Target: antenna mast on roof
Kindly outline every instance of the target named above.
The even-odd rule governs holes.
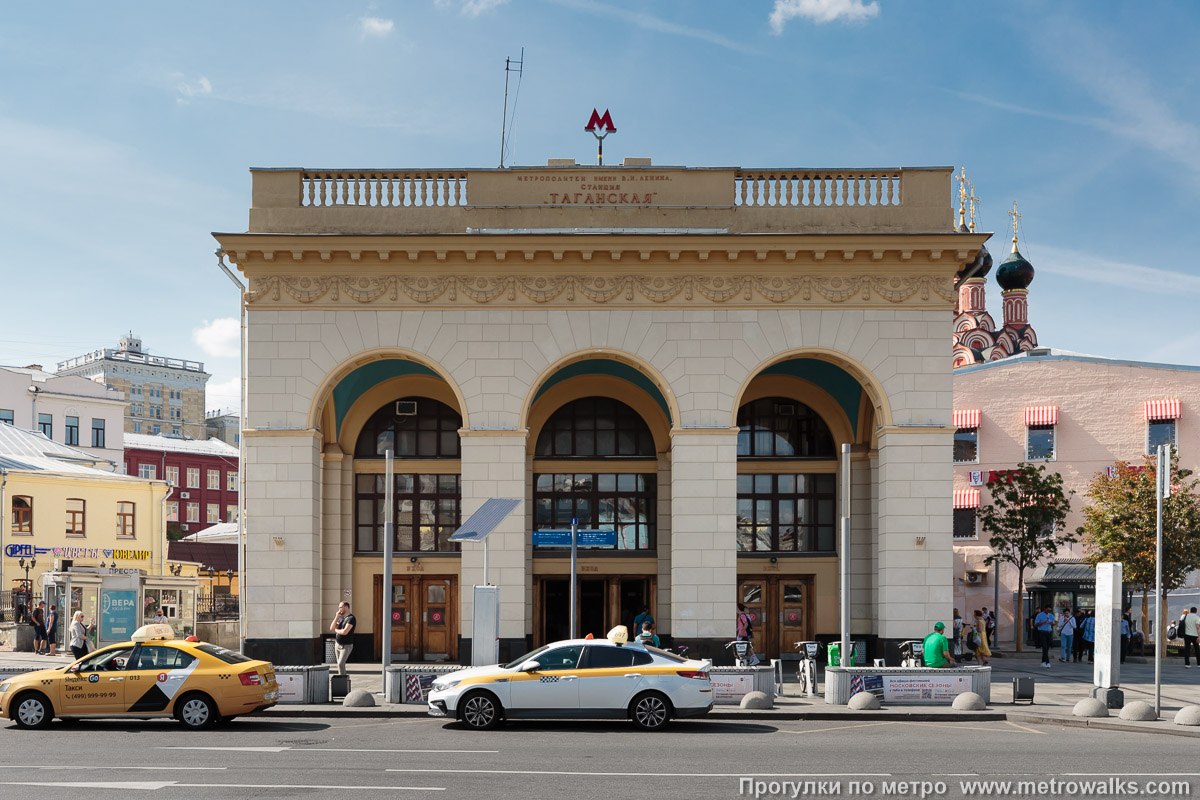
[[[519,95],[520,84],[523,73],[523,60],[524,48],[522,47],[520,60],[506,58],[505,73],[506,71],[504,102],[502,117],[502,127],[500,161],[500,168],[504,167],[506,141],[507,113],[507,106],[510,72],[516,72],[518,76],[517,94],[514,100],[514,118],[515,116],[516,99]]]

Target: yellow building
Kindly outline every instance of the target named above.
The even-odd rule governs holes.
[[[0,513],[7,524],[0,526],[0,584],[4,591],[20,589],[27,579],[34,593],[40,593],[42,572],[66,571],[83,567],[98,567],[120,572],[139,571],[151,575],[165,575],[163,559],[165,530],[164,503],[169,488],[167,483],[105,472],[90,466],[95,457],[74,448],[52,442],[42,434],[0,424]]]

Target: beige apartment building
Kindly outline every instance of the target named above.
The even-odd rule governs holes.
[[[617,547],[580,551],[578,632],[601,634],[649,606],[663,635],[719,658],[734,632],[736,603],[750,607],[758,651],[775,656],[799,639],[837,636],[838,498],[851,493],[852,631],[881,655],[889,642],[922,634],[953,605],[951,344],[957,279],[988,237],[953,228],[950,168],[823,170],[664,167],[630,158],[621,166],[583,166],[559,159],[542,168],[335,171],[255,168],[248,232],[213,235],[247,279],[248,377],[245,427],[247,652],[292,664],[319,658],[319,641],[340,600],[352,599],[359,623],[358,658],[371,659],[387,646],[398,660],[470,659],[473,585],[483,583],[483,545],[447,541],[458,524],[493,496],[523,501],[490,537],[489,581],[499,587],[501,658],[568,634],[569,561],[562,549],[532,545],[532,530],[569,524],[617,530]],[[383,542],[386,449],[395,451],[395,541]],[[838,485],[837,456],[843,443],[852,446],[851,486]],[[396,555],[393,585],[382,586],[382,552],[390,544]]]
[[[203,440],[208,439],[205,410],[205,387],[210,375],[206,373],[202,362],[153,355],[144,351],[141,339],[130,335],[121,337],[118,347],[99,349],[57,364],[56,374],[81,376],[106,385],[110,389],[123,392],[127,402],[125,411],[124,432],[152,435],[161,433],[178,435]]]

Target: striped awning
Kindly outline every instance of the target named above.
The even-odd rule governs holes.
[[[1181,415],[1181,404],[1179,399],[1172,399],[1170,400],[1149,400],[1145,402],[1144,414],[1147,421],[1179,419]]]
[[[975,428],[979,428],[980,418],[980,409],[965,409],[963,410],[954,410],[953,415],[953,422],[955,427],[960,429]]]
[[[1030,426],[1053,425],[1057,425],[1057,414],[1058,410],[1057,406],[1034,406],[1025,408],[1025,425]]]
[[[979,505],[980,491],[973,489],[956,489],[954,492],[954,509],[971,508],[977,508]]]

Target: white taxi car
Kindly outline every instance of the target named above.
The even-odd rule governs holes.
[[[628,640],[625,626],[618,626],[604,639],[563,640],[542,647],[510,663],[455,671],[435,679],[428,697],[428,710],[432,716],[456,718],[472,729],[490,729],[506,718],[628,718],[644,730],[659,730],[673,718],[707,714],[713,708],[714,696],[709,676],[711,661],[688,660],[671,653]]]

